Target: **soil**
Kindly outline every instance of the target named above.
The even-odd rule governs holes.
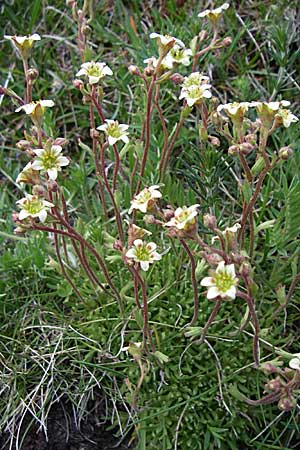
[[[110,421],[103,423],[103,417],[105,417],[105,402],[100,399],[93,404],[89,403],[89,412],[82,420],[79,428],[74,419],[74,414],[70,403],[66,401],[62,401],[52,407],[49,413],[47,423],[47,430],[48,440],[43,432],[37,432],[37,427],[33,426],[27,431],[25,431],[29,424],[31,417],[25,417],[19,437],[19,442],[24,438],[22,445],[18,450],[125,450],[134,449],[135,444],[128,444],[131,438],[131,433],[121,441],[120,436],[116,436],[118,432],[118,426],[114,429],[108,429],[111,425]],[[16,442],[12,446],[8,435],[0,435],[0,450],[16,450]]]

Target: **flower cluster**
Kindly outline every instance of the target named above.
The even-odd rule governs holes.
[[[201,205],[197,204],[196,204],[189,207],[184,206],[182,207],[177,208],[174,213],[174,217],[173,217],[164,225],[167,227],[173,227],[180,231],[184,230],[186,231],[188,230],[195,225],[196,221],[196,217],[198,213],[197,208]]]
[[[180,64],[186,66],[190,65],[190,58],[192,55],[192,49],[187,49],[182,41],[174,37],[167,35],[163,35],[156,33],[151,33],[150,36],[151,39],[157,39],[159,51],[159,53],[163,55],[163,58],[160,64],[161,70],[169,70],[175,67]],[[144,63],[148,64],[149,68],[156,69],[159,59],[152,57],[144,60]]]

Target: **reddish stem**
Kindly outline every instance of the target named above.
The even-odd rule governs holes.
[[[193,326],[197,320],[199,311],[199,306],[198,289],[196,277],[196,265],[194,257],[186,242],[184,240],[180,240],[180,242],[184,248],[189,257],[191,264],[191,279],[193,288],[194,298],[194,311],[192,320],[190,322],[189,326]]]

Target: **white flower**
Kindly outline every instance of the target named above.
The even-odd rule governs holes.
[[[14,45],[17,49],[23,58],[27,59],[29,55],[31,49],[35,41],[41,40],[41,38],[38,34],[34,33],[36,34],[25,36],[11,36],[5,35],[4,38],[10,40]]]
[[[228,3],[224,3],[224,4],[217,8],[212,10],[206,10],[198,14],[198,17],[202,18],[207,17],[209,18],[207,19],[214,21],[218,20],[223,11],[228,9],[230,5]]]
[[[173,68],[173,59],[165,57],[161,62],[160,67],[163,70],[168,70]],[[158,63],[158,58],[152,57],[151,57],[144,60],[144,63],[148,65],[149,68],[153,70],[154,69],[157,67]]]
[[[76,76],[84,76],[88,78],[88,81],[90,85],[99,83],[100,80],[107,75],[113,75],[112,71],[105,63],[101,62],[97,62],[91,61],[92,62],[87,62],[82,64],[80,69]]]
[[[300,370],[300,353],[294,355],[296,356],[290,360],[289,363],[290,368],[297,370]]]
[[[35,195],[25,194],[27,197],[23,198],[16,202],[21,208],[19,215],[19,220],[23,220],[29,217],[35,218],[38,217],[41,222],[45,222],[47,216],[47,212],[50,208],[54,206],[53,204]]]
[[[291,123],[297,122],[299,119],[287,109],[279,109],[277,113],[275,114],[275,118],[278,122],[278,123],[283,125],[286,129],[287,128],[291,125]]]
[[[175,210],[174,215],[169,222],[166,223],[165,226],[170,227],[174,227],[178,229],[179,230],[185,230],[192,226],[196,223],[196,219],[195,219],[198,213],[197,208],[201,205],[197,204],[196,204],[189,207],[183,206],[182,208],[180,207]]]
[[[182,47],[177,44],[176,43],[167,55],[162,62],[162,64],[171,66],[172,63],[179,64],[186,66],[190,65],[190,58],[193,54],[191,49],[187,49]]]
[[[155,243],[152,242],[148,243],[143,242],[141,239],[136,239],[133,244],[133,247],[129,249],[126,253],[126,257],[135,261],[139,263],[142,270],[145,271],[149,270],[149,265],[156,261],[160,260],[162,256],[156,250],[157,247]]]
[[[239,117],[243,117],[248,110],[249,105],[250,106],[254,106],[250,104],[252,103],[246,102],[232,102],[234,103],[223,104],[225,105],[220,105],[217,107],[217,111],[220,112],[224,110],[226,110],[225,111],[229,117],[234,117],[232,118]]]
[[[43,149],[35,149],[34,152],[38,157],[33,161],[31,166],[33,170],[41,170],[42,172],[46,172],[51,180],[56,180],[58,171],[61,171],[61,167],[69,165],[69,159],[59,154],[62,152],[62,147],[58,145],[51,145],[53,146]]]
[[[214,299],[217,297],[225,298],[227,297],[233,299],[236,297],[236,285],[238,281],[236,277],[234,264],[226,265],[224,261],[220,261],[218,265],[216,270],[213,276],[209,277],[205,277],[201,282],[201,286],[208,287],[207,296],[208,299]]]
[[[238,223],[234,224],[232,227],[228,227],[222,232],[224,236],[225,235],[228,233],[232,233],[236,234],[241,227],[242,226]]]
[[[209,80],[210,80],[208,76],[204,76],[201,72],[194,72],[189,75],[190,76],[185,77],[182,85],[183,88],[189,88],[193,86],[205,85],[209,84]]]
[[[31,116],[32,121],[38,126],[40,126],[43,117],[45,113],[46,108],[49,107],[53,107],[55,103],[51,100],[40,100],[38,101],[34,101],[27,104],[25,104],[19,107],[15,110],[15,112],[19,112],[23,110],[26,114]]]
[[[33,170],[31,161],[29,162],[18,175],[16,181],[16,183],[24,183],[39,184],[39,175]]]
[[[185,47],[183,42],[180,40],[176,38],[169,35],[165,35],[159,34],[154,32],[150,34],[150,38],[153,39],[157,39],[160,45],[165,47],[166,46],[170,45],[173,42],[181,47]]]
[[[147,187],[144,189],[131,200],[131,206],[128,212],[130,215],[132,211],[137,209],[144,213],[146,213],[149,207],[153,205],[157,198],[161,198],[163,196],[162,195],[158,189],[161,187],[158,185],[154,185],[149,187]]]
[[[290,102],[286,100],[281,100],[283,101],[267,102],[260,102],[254,101],[250,103],[249,102],[249,106],[256,107],[258,113],[269,112],[267,113],[273,114],[279,110],[280,108],[290,106]]]
[[[105,133],[108,137],[108,141],[109,145],[114,145],[117,141],[121,140],[125,143],[129,143],[128,133],[125,131],[130,127],[127,125],[123,124],[119,124],[119,122],[117,121],[106,119],[105,121],[106,123],[96,128],[98,129],[98,130],[106,132]]]
[[[185,88],[182,89],[179,99],[185,99],[189,107],[193,106],[193,105],[201,102],[203,98],[210,98],[212,97],[212,93],[210,91],[211,85],[207,84],[202,84],[204,85],[197,85],[199,86],[192,85],[191,87]]]

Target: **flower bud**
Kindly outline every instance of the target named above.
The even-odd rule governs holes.
[[[39,197],[43,197],[43,199],[46,195],[46,188],[45,190],[44,186],[40,185],[34,185],[32,189],[32,194]]]
[[[169,221],[173,216],[174,218],[174,211],[171,209],[165,209],[164,208],[163,213],[165,220]]]
[[[116,250],[121,252],[123,250],[123,246],[121,242],[122,241],[116,240],[115,240],[113,244],[113,248]]]
[[[74,0],[66,0],[66,6],[71,7],[73,7],[76,3],[76,1]]]
[[[141,73],[139,69],[136,65],[130,65],[128,68],[129,73],[132,75],[137,76],[141,76]]]
[[[173,74],[169,77],[170,81],[172,81],[175,85],[179,85],[180,84],[184,81],[184,77],[180,74],[179,73],[175,73]]]
[[[73,79],[73,84],[74,88],[81,90],[84,86],[84,82],[82,80],[76,79],[74,81]]]
[[[291,396],[286,396],[288,397],[283,397],[279,400],[278,404],[278,408],[282,410],[283,411],[289,411],[295,407],[296,406],[296,402],[295,398]]]
[[[154,216],[152,215],[145,215],[143,220],[145,220],[143,221],[147,224],[155,224],[156,220]]]
[[[251,143],[252,145],[256,145],[256,135],[254,134],[249,134],[245,136],[245,141]]]
[[[28,78],[31,82],[33,84],[34,80],[35,82],[39,75],[39,74],[38,70],[34,68],[30,68],[27,72],[26,74]]]
[[[279,391],[281,389],[282,385],[281,381],[279,377],[276,377],[278,378],[268,381],[269,382],[265,384],[265,387],[266,391]]]
[[[100,135],[100,132],[93,128],[91,129],[90,130],[90,135],[91,139],[98,139]]]
[[[219,138],[215,136],[210,136],[209,134],[208,139],[208,140],[212,146],[219,147],[220,145],[220,140]]]
[[[26,233],[27,229],[23,227],[19,226],[17,227],[13,230],[13,233],[16,235],[24,235]]]
[[[15,211],[13,211],[12,216],[12,220],[15,224],[18,220],[19,222],[19,214]]]
[[[239,145],[240,149],[240,150],[242,154],[247,155],[254,149],[254,146],[249,142],[245,142]]]
[[[58,145],[63,147],[64,146],[68,144],[70,142],[67,139],[63,138],[57,138],[53,141],[53,145]]]
[[[30,149],[31,149],[31,143],[28,141],[23,139],[21,140],[16,143],[16,147],[20,150],[22,151],[26,151]]]
[[[229,147],[228,150],[228,154],[234,156],[238,154],[239,154],[240,148],[238,145],[233,145]]]
[[[203,216],[203,220],[204,226],[214,231],[217,227],[217,221],[215,216],[210,214],[206,214]]]
[[[245,262],[244,261],[240,268],[239,272],[243,278],[245,278],[249,276],[251,272],[252,268],[251,270],[251,265],[249,263]]]
[[[84,25],[81,29],[83,35],[87,36],[87,35],[91,33],[91,27],[87,25]]]
[[[47,183],[47,187],[49,192],[58,192],[58,186],[57,182],[53,180],[49,180]]]
[[[228,36],[229,37],[226,37],[222,40],[221,45],[224,46],[229,46],[232,42],[232,38]]]
[[[282,147],[279,151],[278,156],[279,154],[280,159],[284,160],[288,160],[293,154],[293,149],[287,146],[286,147]]]
[[[232,253],[231,252],[231,256],[230,254],[233,263],[237,264],[238,265],[242,264],[245,260],[245,256],[240,254]]]
[[[213,267],[218,265],[222,258],[220,255],[216,254],[212,254],[204,252],[201,252],[202,255],[205,260],[209,265]]]
[[[150,67],[146,67],[143,72],[146,77],[150,77],[152,76],[154,72],[154,68]]]

